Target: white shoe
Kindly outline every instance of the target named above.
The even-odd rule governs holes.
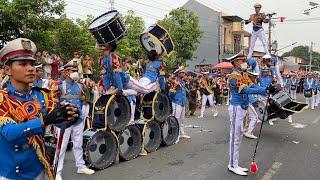
[[[257,139],[257,137],[252,134],[246,133],[244,133],[244,136],[251,139]]]
[[[201,116],[198,116],[198,118],[203,118],[203,115],[199,115]]]
[[[179,136],[176,141],[175,144],[178,144],[180,139],[180,136]]]
[[[181,135],[180,139],[181,138],[188,139],[192,138],[188,135],[185,134]]]
[[[213,116],[216,117],[218,115],[218,111],[215,111]]]
[[[272,120],[269,120],[269,125],[273,126],[274,124]]]
[[[90,175],[95,173],[95,171],[86,167],[84,168],[78,168],[77,173],[81,174],[85,174]]]
[[[240,167],[236,168],[234,168],[228,167],[228,170],[238,175],[243,176],[247,176],[247,173],[241,170]]]
[[[56,180],[62,180],[61,174],[57,173],[55,179]]]
[[[238,167],[239,169],[244,172],[248,172],[248,169],[247,168],[243,168],[239,166]],[[228,165],[228,169],[232,168],[230,167],[232,166]]]
[[[289,119],[288,122],[291,123],[294,121],[291,119]]]

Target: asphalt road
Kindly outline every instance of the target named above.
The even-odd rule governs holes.
[[[314,180],[320,180],[320,106],[315,110],[308,109],[302,113],[294,115],[292,124],[280,119],[276,121],[274,126],[271,126],[267,123],[264,124],[263,132],[257,154],[256,161],[259,167],[258,174],[250,174],[246,177],[240,177],[227,171],[228,157],[229,119],[227,112],[227,106],[218,106],[219,111],[219,115],[213,119],[212,113],[208,110],[205,118],[199,119],[195,116],[187,119],[185,125],[198,125],[202,128],[186,128],[186,132],[191,136],[191,140],[182,140],[178,144],[168,147],[164,147],[143,157],[139,157],[131,161],[121,162],[106,169],[97,172],[93,175],[77,175],[73,156],[71,152],[66,153],[65,166],[62,177],[69,180],[94,179],[98,180],[102,179],[119,180],[198,180],[248,179],[279,180],[299,180],[303,179]],[[249,167],[256,141],[243,138],[240,151],[240,165],[244,167]],[[257,136],[259,128],[257,127],[254,132]]]

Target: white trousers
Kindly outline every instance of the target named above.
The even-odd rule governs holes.
[[[204,114],[205,109],[207,101],[209,101],[209,103],[212,108],[212,112],[216,112],[216,107],[213,100],[213,96],[212,94],[208,95],[203,94],[202,97],[202,99],[201,106],[202,104],[201,109],[200,116],[203,116]]]
[[[261,29],[257,31],[252,31],[251,42],[249,52],[247,58],[251,58],[254,50],[255,44],[257,39],[259,38],[262,43],[263,47],[265,51],[265,53],[268,53],[267,43],[264,31],[261,27]]]
[[[62,172],[64,161],[66,151],[70,136],[73,143],[73,147],[72,149],[76,164],[76,167],[79,168],[84,168],[86,167],[85,163],[83,159],[83,148],[82,150],[83,140],[84,122],[83,122],[76,125],[73,125],[66,129],[64,133],[63,139],[61,147],[59,160],[57,170],[57,174],[61,174]],[[57,128],[58,133],[58,137],[59,136],[61,128]]]
[[[290,90],[290,97],[294,100],[298,99],[297,98],[297,94],[296,90]]]
[[[249,120],[250,120],[247,132],[250,134],[252,134],[252,132],[255,126],[258,119],[258,115],[253,105],[250,104],[248,108],[248,109],[247,113],[248,111]]]
[[[320,93],[319,89],[316,96],[315,94],[315,105],[317,108],[320,102]]]
[[[150,79],[149,79],[145,77],[141,78],[139,81],[135,79],[130,76],[130,79],[127,85],[127,88],[123,90],[123,95],[127,96],[132,95],[136,95],[139,93],[147,94],[151,92],[156,91],[158,88],[159,90],[159,84],[157,81],[153,83],[151,83]]]
[[[179,130],[180,128],[179,136],[183,135],[185,133],[184,130],[185,113],[185,106],[177,105],[179,104],[172,103],[173,109],[173,114],[177,119],[179,123]]]
[[[307,103],[310,108],[311,106],[311,109],[314,109],[315,103],[315,96],[314,95],[310,98],[306,98],[306,103]]]
[[[136,102],[132,101],[130,102],[131,110],[131,114],[130,121],[134,121],[135,113]]]
[[[239,106],[236,106],[230,105],[228,109],[230,120],[230,130],[229,149],[229,165],[233,168],[237,168],[239,167],[238,162],[239,164],[239,159],[240,145],[243,135],[243,122],[247,112],[248,111],[243,109]]]

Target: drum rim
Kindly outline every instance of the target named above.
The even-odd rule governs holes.
[[[154,120],[149,120],[151,121],[146,122],[144,126],[146,126],[143,128],[148,128],[146,127],[151,125],[148,123],[153,123],[158,124],[155,126],[159,127],[160,138],[160,142],[158,144],[156,148],[152,149],[146,149],[146,145],[149,143],[145,144],[144,145],[144,140],[145,132],[142,133],[142,140],[143,146],[146,151],[150,153],[150,152],[154,152],[155,151],[160,147],[162,140],[162,130],[160,125],[158,121]],[[145,129],[142,130],[145,131]]]
[[[141,34],[140,33],[140,38],[139,38],[141,46],[148,52],[149,51],[146,47],[145,45],[144,47],[144,44],[142,40],[142,37],[147,34],[147,35],[151,35],[149,34],[151,33],[145,32]],[[164,50],[162,46],[162,42],[161,44],[160,41],[154,36],[149,36],[156,41],[158,41],[158,43],[160,46],[162,52],[160,53],[163,54],[164,52]],[[154,50],[156,49],[152,48],[151,51],[153,49]]]
[[[129,101],[126,97],[127,96],[121,95],[112,95],[108,100],[107,105],[106,103],[105,114],[105,124],[108,124],[105,126],[116,132],[118,132],[123,130],[128,126],[127,124],[124,128],[120,129],[116,129],[112,128],[109,126],[107,113],[110,105],[113,99],[115,102],[118,97],[122,97],[124,100],[125,101],[126,101],[129,106],[128,106],[130,109],[129,113],[131,113],[131,107]],[[128,120],[129,123],[130,119],[130,117]]]
[[[137,125],[133,124],[132,124],[128,126],[124,129],[129,129],[129,127],[133,127],[137,129],[140,135],[141,140],[140,143],[141,143],[140,146],[140,150],[143,145],[143,137],[139,127]],[[121,152],[120,143],[119,146],[119,157],[125,160],[130,160],[136,158],[139,154],[138,152],[137,155],[135,155],[130,158],[124,158],[124,154]],[[119,138],[124,131],[124,130],[120,132],[118,136],[119,136],[118,138],[119,140]]]
[[[89,32],[91,30],[97,29],[101,29],[101,27],[106,27],[104,26],[108,25],[116,19],[116,17],[117,17],[121,14],[116,10],[113,10],[109,11],[105,13],[102,14],[93,20],[92,21],[88,27]],[[111,20],[107,21],[107,23],[102,24],[93,28],[90,28],[91,25],[96,21],[102,17],[108,14],[114,13],[112,12],[116,12],[116,15]]]
[[[179,122],[177,118],[175,116],[171,115],[167,117],[166,120],[167,121],[164,121],[161,127],[161,134],[162,142],[166,144],[165,145],[169,146],[170,145],[174,144],[177,139],[178,139],[180,131]],[[178,131],[178,135],[176,140],[175,141],[171,143],[168,143],[164,140],[169,136],[165,137],[163,135],[163,125],[167,122],[169,118],[174,118],[176,121],[178,126],[177,127]]]

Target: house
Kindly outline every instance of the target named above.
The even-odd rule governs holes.
[[[192,59],[187,61],[188,70],[189,69],[193,70],[197,65],[215,64],[219,62],[220,36],[221,13],[217,10],[211,8],[195,0],[189,0],[183,7],[195,13],[199,18],[200,28],[203,34],[200,40],[200,43],[198,48],[194,54]]]
[[[228,14],[222,12],[222,16],[221,35],[221,47],[220,49],[221,59],[232,56],[238,53],[242,50],[244,50],[244,54],[247,54],[248,50],[248,47],[244,45],[249,43],[249,42],[251,34],[248,32],[244,30],[244,23],[242,18],[238,16],[232,15],[234,16],[226,15]]]

